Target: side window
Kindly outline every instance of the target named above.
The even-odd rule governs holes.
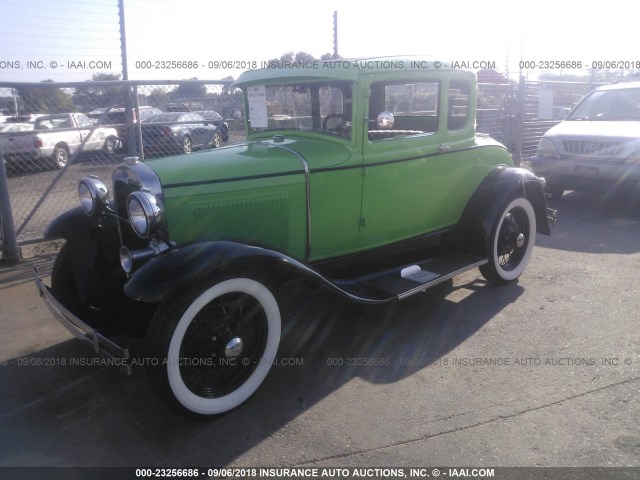
[[[77,122],[79,127],[87,127],[92,125],[91,121],[85,116],[83,115],[78,115],[76,116],[76,120]]]
[[[470,87],[469,83],[458,80],[453,80],[450,84],[448,94],[448,112],[447,123],[449,131],[458,130],[462,128],[466,125],[470,108]]]
[[[374,141],[392,138],[400,138],[424,134],[431,134],[436,132],[438,123],[439,82],[421,82],[419,83],[394,83],[390,84],[380,83],[372,84],[369,108],[369,128],[368,135],[370,140]]]

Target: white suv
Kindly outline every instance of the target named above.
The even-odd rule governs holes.
[[[547,131],[539,142],[536,155],[532,160],[532,167],[536,175],[545,177],[547,184],[547,192],[555,198],[560,198],[566,189],[588,191],[617,188],[630,184],[640,185],[640,82],[627,82],[600,87],[587,94],[571,112],[564,121]]]

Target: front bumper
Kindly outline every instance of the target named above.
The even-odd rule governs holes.
[[[39,275],[38,269],[34,267],[35,283],[39,294],[54,317],[63,325],[75,336],[79,339],[91,345],[95,353],[99,354],[111,360],[114,366],[118,368],[124,373],[128,375],[132,375],[132,367],[129,363],[130,359],[130,354],[128,348],[123,348],[102,335],[93,328],[81,320],[60,303],[52,293],[50,288],[46,286]]]
[[[575,157],[561,158],[534,156],[531,160],[533,170],[536,175],[544,177],[550,183],[560,184],[567,188],[585,186],[605,186],[623,183],[635,184],[640,183],[640,164],[631,162],[593,159],[584,159]]]

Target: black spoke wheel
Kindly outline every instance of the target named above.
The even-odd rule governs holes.
[[[281,322],[279,307],[271,291],[264,285],[256,280],[245,278],[232,278],[212,285],[202,290],[167,299],[159,308],[150,325],[147,336],[147,350],[150,361],[149,372],[152,386],[181,411],[201,415],[215,415],[224,413],[238,406],[249,398],[263,382],[276,356],[280,338]]]
[[[263,310],[254,298],[245,294],[230,293],[221,297],[210,303],[199,312],[193,320],[185,333],[179,353],[180,374],[187,388],[195,394],[205,398],[219,398],[231,393],[244,383],[256,369],[265,346],[268,332],[268,323]],[[234,352],[230,353],[230,345],[241,346]]]
[[[503,284],[517,279],[523,272],[530,258],[535,240],[536,228],[535,214],[532,205],[526,198],[518,197],[510,202],[502,211],[494,223],[489,244],[487,250],[487,264],[480,267],[481,272],[488,281],[495,284]]]

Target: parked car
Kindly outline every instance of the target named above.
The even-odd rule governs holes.
[[[210,110],[212,111],[208,111],[196,112],[203,117],[206,121],[211,123],[217,127],[217,130],[214,134],[213,147],[220,147],[223,142],[227,142],[229,139],[229,128],[228,124],[222,116],[218,112]]]
[[[125,108],[112,108],[105,116],[105,108],[98,109],[88,113],[87,116],[95,122],[102,119],[102,126],[111,126],[115,128],[120,142],[120,147],[124,150],[128,150],[128,123],[137,123],[137,121],[134,110],[131,122],[127,122],[126,113]],[[139,113],[140,121],[142,122],[151,116],[163,113],[160,109],[148,106],[139,106]]]
[[[108,154],[113,154],[119,143],[116,130],[108,127],[95,128],[90,120],[83,113],[63,113],[38,117],[35,121],[33,131],[11,133],[3,145],[3,153],[8,162],[19,162],[32,159],[47,159],[54,168],[63,168],[67,163],[70,156],[77,152],[84,140],[83,151],[91,151],[102,150]],[[88,136],[92,129],[93,133]]]
[[[243,73],[236,83],[245,93],[248,143],[181,157],[166,157],[139,163],[134,157],[114,170],[110,188],[95,177],[85,177],[79,184],[80,206],[55,219],[46,231],[46,239],[67,239],[53,266],[50,289],[37,277],[37,286],[56,317],[80,338],[131,372],[128,349],[105,332],[124,326],[137,326],[146,338],[144,359],[154,389],[183,413],[217,415],[243,404],[265,380],[278,350],[281,331],[281,288],[291,283],[326,289],[349,301],[375,305],[400,301],[476,267],[492,285],[513,282],[523,273],[532,253],[536,233],[549,234],[554,212],[546,208],[542,179],[514,166],[506,148],[486,135],[476,134],[476,76],[458,69],[426,68],[403,59],[321,63],[318,68],[292,71],[268,69]]]
[[[34,123],[36,119],[40,117],[45,116],[45,114],[29,114],[25,115],[17,115],[8,117],[5,119],[5,123]]]
[[[168,112],[179,112],[183,113],[188,112],[192,112],[192,108],[188,105],[181,103],[172,103],[165,105],[162,109],[163,111]]]
[[[213,144],[219,134],[218,127],[211,122],[207,121],[200,115],[193,113],[170,112],[152,115],[142,122],[141,127],[143,144],[145,151],[158,152],[165,154],[179,153],[188,154],[198,148],[205,148]]]
[[[0,134],[4,134],[16,132],[33,131],[34,127],[34,123],[7,123],[0,125]]]
[[[0,151],[4,152],[10,150],[10,142],[15,141],[14,134],[18,132],[26,132],[33,131],[34,125],[33,123],[4,123],[0,125]]]
[[[547,191],[555,198],[561,198],[565,190],[580,190],[589,191],[623,187],[640,183],[640,82],[627,82],[599,87],[587,95],[571,112],[566,119],[546,132],[540,140],[536,154],[532,160],[532,168],[536,174],[544,176],[547,182]]]

